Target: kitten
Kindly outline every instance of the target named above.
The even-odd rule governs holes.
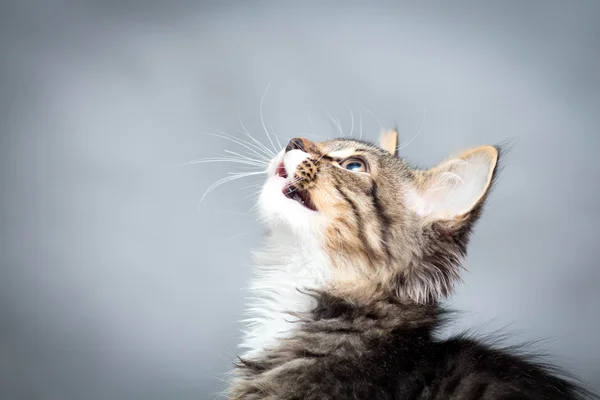
[[[414,170],[396,155],[397,134],[390,132],[380,138],[380,147],[363,141],[340,139],[317,143],[304,139],[294,138],[269,165],[269,176],[260,195],[260,211],[269,228],[265,250],[255,254],[256,274],[251,287],[254,297],[242,346],[246,349],[236,366],[230,398],[242,400],[269,399],[569,399],[596,398],[592,394],[554,368],[537,364],[524,356],[463,336],[440,340],[433,336],[449,314],[437,303],[452,293],[454,285],[460,280],[461,261],[465,255],[471,229],[479,217],[498,170],[499,149],[490,145],[472,149],[429,170]]]

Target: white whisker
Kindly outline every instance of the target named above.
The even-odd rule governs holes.
[[[246,195],[241,198],[242,200],[246,200],[255,196],[259,196],[262,191],[262,188],[258,189],[260,190],[256,190]]]
[[[398,148],[398,151],[406,147],[407,146],[414,140],[418,137],[422,130],[423,129],[426,118],[427,113],[427,109],[425,107],[421,125],[416,135],[407,142]]]
[[[264,182],[262,180],[250,184],[243,187],[244,190],[254,189],[261,188],[264,186]]]
[[[363,135],[363,126],[362,109],[359,113],[359,126],[360,124],[359,139],[363,140],[362,139]]]
[[[236,175],[245,173],[247,172],[227,172],[227,175]],[[262,173],[266,173],[266,170],[263,170],[259,171],[254,171],[257,172]]]
[[[347,136],[343,133],[343,129],[339,120],[340,119],[336,119],[335,121],[341,136],[343,137]]]
[[[243,130],[244,131],[237,130],[242,133],[246,134],[251,140],[255,142],[257,146],[258,146],[271,157],[273,157],[276,155],[272,151],[261,142],[253,137],[249,132],[240,118],[239,120],[240,124]]]
[[[250,151],[255,155],[261,157],[265,157],[265,159],[271,158],[273,155],[272,153],[266,152],[248,142],[242,140],[231,136],[223,132],[219,131],[217,132],[221,134],[206,132],[207,135],[213,136],[225,139],[235,143],[245,148]]]
[[[365,112],[366,111],[372,115],[377,122],[379,127],[379,131],[380,133],[383,132],[382,124],[381,123],[377,116],[371,111],[370,110],[365,108]]]
[[[348,108],[350,113],[351,119],[351,126],[350,135],[348,136],[352,137],[354,129],[354,118],[352,110],[349,108]]]
[[[279,136],[276,132],[272,125],[270,123],[269,126],[271,128],[271,132],[275,137],[276,140],[279,147],[279,149],[281,149],[283,148],[279,140]]]
[[[340,134],[340,137],[344,137],[344,135],[343,130],[339,121],[340,120],[336,120],[332,115],[328,113],[328,115],[335,128],[336,126]]]
[[[262,171],[230,173],[231,174],[218,180],[209,186],[201,198],[200,202],[201,204],[208,194],[221,185],[228,182],[238,179],[267,173],[267,169]]]
[[[311,113],[310,115],[310,111],[308,114],[309,120],[311,126],[312,132],[307,134],[312,136],[310,137],[318,137],[323,138],[326,140],[328,140],[332,138],[332,135],[326,136],[322,135],[318,135],[316,132],[313,119]]]
[[[274,143],[271,138],[270,136],[264,120],[263,111],[263,104],[267,93],[270,87],[271,83],[271,81],[270,81],[261,99],[260,104],[260,119],[265,133],[275,152],[276,154],[278,150],[275,147]]]
[[[227,150],[224,150],[225,153],[233,155],[245,160],[257,162],[263,162],[266,164],[268,164],[270,160],[266,158],[259,159],[255,159],[243,154],[242,154],[229,150],[225,149]]]
[[[173,165],[173,167],[183,166],[206,163],[225,162],[234,163],[247,165],[255,167],[264,167],[266,163],[262,162],[241,159],[227,158],[208,158],[206,159],[200,159],[178,164]]]
[[[341,125],[338,120],[335,119],[322,104],[321,107],[323,110],[327,115],[331,123],[337,128],[339,132],[341,137],[344,137],[343,131]]]
[[[268,148],[249,134],[249,133],[236,128],[237,131],[246,135],[256,143],[250,142],[241,138],[231,135],[225,134],[227,133],[220,131],[216,131],[222,134],[231,140],[241,145],[249,150],[253,150],[253,154],[258,154],[263,157],[267,159],[271,159],[275,154]]]

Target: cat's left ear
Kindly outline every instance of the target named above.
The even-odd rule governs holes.
[[[379,138],[379,143],[381,148],[389,153],[394,156],[397,156],[398,134],[396,130],[390,130],[381,134]]]
[[[492,146],[483,146],[465,152],[444,162],[432,169],[425,171],[415,171],[415,181],[414,188],[409,192],[407,200],[410,207],[420,216],[432,220],[451,220],[463,218],[482,203],[490,188],[498,162],[499,152],[497,148]]]

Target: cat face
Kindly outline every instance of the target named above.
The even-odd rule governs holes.
[[[332,290],[370,296],[392,292],[399,297],[423,303],[437,300],[448,295],[459,276],[460,260],[465,255],[469,232],[479,215],[496,170],[498,151],[495,147],[487,146],[467,151],[429,170],[415,170],[395,155],[396,133],[391,131],[380,139],[380,146],[350,139],[338,139],[318,143],[302,138],[294,138],[270,163],[269,176],[260,196],[260,211],[275,235],[284,231],[296,236],[299,246],[309,242],[316,244],[329,260]]]

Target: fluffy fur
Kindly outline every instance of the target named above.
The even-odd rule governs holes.
[[[463,336],[441,341],[434,337],[446,313],[437,303],[449,295],[460,278],[461,259],[465,256],[470,232],[479,217],[497,172],[499,149],[491,145],[469,150],[429,170],[415,170],[396,156],[396,138],[388,133],[381,141],[382,149],[368,142],[342,139],[318,143],[296,138],[270,162],[269,176],[260,196],[261,215],[269,229],[264,250],[255,254],[255,277],[251,285],[252,296],[243,343],[244,352],[236,366],[230,397],[236,399],[573,399],[593,398],[592,394],[551,368],[543,366],[524,356]]]

